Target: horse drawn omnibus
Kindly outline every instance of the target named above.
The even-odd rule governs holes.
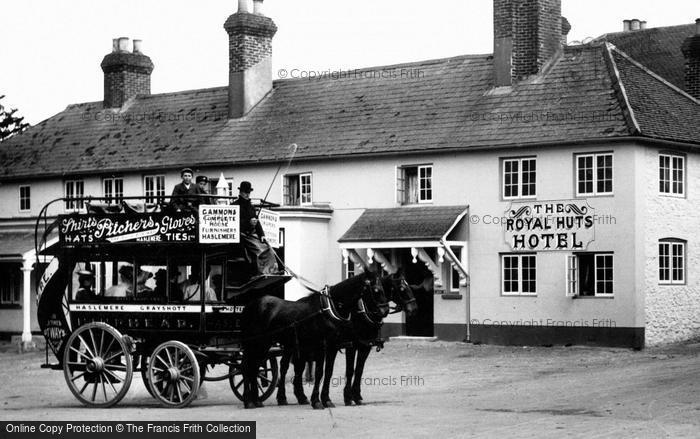
[[[151,394],[166,407],[185,407],[194,400],[203,381],[228,380],[235,395],[242,400],[241,349],[241,315],[246,303],[261,294],[283,297],[283,286],[291,277],[286,274],[258,275],[240,240],[238,206],[230,205],[230,197],[217,197],[219,205],[201,205],[191,211],[174,211],[165,202],[132,204],[138,197],[127,197],[118,205],[95,202],[101,199],[56,199],[44,207],[36,225],[36,247],[46,261],[37,286],[38,322],[47,342],[47,367],[63,371],[68,387],[78,400],[87,406],[108,407],[118,403],[128,392],[134,373],[139,373]],[[257,384],[264,399],[273,392],[278,378],[277,357],[281,348],[273,345],[257,377]],[[86,208],[78,212],[58,216],[53,222],[46,219],[53,203],[85,203]],[[228,365],[228,372],[220,376],[207,376],[208,366]],[[57,362],[48,365],[48,349],[55,355]],[[258,207],[272,207],[269,202]]]

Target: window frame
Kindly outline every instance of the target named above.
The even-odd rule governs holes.
[[[109,204],[119,204],[123,201],[124,193],[124,178],[112,176],[113,177],[104,177],[102,180],[102,185],[103,197],[105,198],[105,202]],[[111,182],[111,187],[112,195],[107,195],[107,182]],[[116,190],[116,186],[117,181],[121,181],[121,190],[119,191]]]
[[[596,153],[580,153],[574,154],[574,175],[575,197],[582,197],[613,196],[615,187],[614,180],[614,152],[600,152]],[[611,176],[610,180],[611,188],[610,192],[602,192],[598,191],[598,185],[600,181],[606,181],[598,179],[598,157],[611,156],[611,163],[610,167],[611,171]],[[579,175],[580,168],[579,163],[579,159],[588,157],[592,157],[592,192],[581,192],[579,189],[580,184]]]
[[[687,185],[686,180],[687,171],[686,166],[687,161],[685,155],[668,152],[661,152],[659,155],[658,171],[659,169],[658,190],[658,194],[661,196],[676,198],[685,198]],[[681,192],[673,192],[674,181],[673,177],[674,171],[679,170],[673,166],[674,162],[674,158],[680,160],[681,166],[680,170],[681,174],[680,181],[674,183],[682,187]],[[662,177],[662,159],[667,158],[669,162],[668,173],[668,180],[669,192],[665,192],[662,190],[662,186],[665,180]]]
[[[166,195],[165,186],[165,174],[144,174],[142,180],[144,201],[147,203],[158,203],[163,202]],[[148,193],[148,187],[147,180],[149,179],[153,179],[153,188],[152,190],[154,193],[150,195]],[[159,190],[157,186],[158,179],[162,179],[162,194],[163,195],[159,194]]]
[[[615,263],[614,252],[578,252],[567,255],[566,278],[566,296],[570,297],[585,298],[614,298],[615,292],[615,273],[614,269]],[[580,259],[581,256],[591,256],[593,259],[593,295],[581,295],[580,292],[581,283],[579,278],[581,273],[579,271],[581,266]],[[612,293],[598,293],[598,272],[599,266],[598,257],[611,257],[610,269],[612,270],[612,278],[610,281]]]
[[[526,156],[524,157],[509,157],[501,159],[501,196],[503,200],[530,200],[537,199],[537,156]],[[508,174],[506,171],[506,163],[512,163],[514,162],[518,164],[517,176],[518,180],[515,186],[518,191],[518,195],[514,196],[506,196],[506,175]],[[527,184],[534,184],[534,194],[525,196],[523,195],[524,181],[523,177],[524,173],[523,168],[523,161],[534,162],[535,166],[534,175],[534,182],[530,182]],[[532,173],[534,171],[529,170],[528,173]],[[510,186],[513,186],[512,182]]]
[[[31,185],[19,185],[18,192],[19,190],[19,213],[26,213],[31,212]],[[28,190],[28,195],[27,193],[25,197],[23,194],[23,189]],[[23,203],[26,199],[27,207],[23,209]]]
[[[414,165],[397,165],[395,169],[395,202],[400,205],[407,205],[430,204],[434,202],[434,186],[433,182],[434,172],[434,164],[416,164]],[[407,186],[406,170],[415,170],[416,176],[416,203],[408,201],[409,192]],[[422,183],[429,182],[424,186]]]
[[[303,172],[301,173],[286,174],[282,176],[282,205],[287,207],[308,206],[313,205],[313,177],[311,172]],[[296,199],[292,200],[290,190],[291,182],[295,182],[298,192],[298,200]],[[305,184],[303,180],[308,178],[308,183]],[[308,193],[305,193],[305,188],[308,188]]]
[[[500,253],[501,266],[500,283],[501,296],[506,297],[537,297],[537,253]],[[518,262],[518,266],[516,269],[518,274],[517,283],[517,292],[505,292],[505,258],[515,258]],[[523,277],[524,268],[522,261],[525,257],[534,259],[534,267],[530,265],[529,269],[534,269],[534,274],[535,292],[524,292],[523,289],[524,275]]]
[[[3,288],[4,286],[0,284],[0,308],[21,308],[23,303],[23,290],[22,285],[23,281],[23,277],[21,273],[21,264],[17,263],[11,263],[9,264],[3,264],[3,268],[0,272],[2,275],[0,281],[8,281],[7,289]],[[5,300],[5,294],[12,295],[9,300]]]
[[[65,198],[85,198],[85,181],[81,178],[75,178],[71,179],[64,180],[64,194]],[[80,210],[85,207],[84,200],[75,200],[73,201],[65,201],[64,204],[65,211],[70,212],[75,212]],[[70,195],[68,189],[70,184],[71,188]],[[78,187],[80,187],[80,191],[77,191]]]
[[[659,285],[670,286],[687,285],[687,241],[674,238],[665,238],[659,240],[658,245],[658,275],[659,273],[658,279]],[[663,258],[661,250],[662,245],[668,248],[665,258],[667,258],[667,264],[665,268],[668,273],[668,279],[665,280],[661,279]],[[682,262],[680,269],[674,265],[674,260],[676,256],[673,252],[673,248],[677,246],[681,248],[680,258]],[[682,280],[674,279],[674,273],[676,269],[679,269],[682,276]]]

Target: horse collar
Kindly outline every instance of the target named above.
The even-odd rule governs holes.
[[[382,326],[383,324],[382,319],[374,320],[370,315],[362,298],[360,298],[357,303],[358,305],[358,314],[363,317],[364,320],[373,325],[378,326]]]
[[[338,312],[334,302],[330,294],[330,288],[326,285],[320,292],[320,296],[321,310],[324,314],[328,315],[330,319],[343,323],[349,322],[351,318],[351,313],[348,313],[347,317],[342,317]]]

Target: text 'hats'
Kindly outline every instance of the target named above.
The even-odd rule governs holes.
[[[238,188],[239,191],[244,192],[252,192],[253,190],[251,183],[247,181],[242,181],[239,187]]]

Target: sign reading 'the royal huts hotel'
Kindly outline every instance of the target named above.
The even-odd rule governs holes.
[[[576,200],[535,202],[527,203],[513,203],[505,213],[504,232],[506,242],[513,251],[581,251],[586,249],[589,243],[595,239],[595,210],[584,201]]]

